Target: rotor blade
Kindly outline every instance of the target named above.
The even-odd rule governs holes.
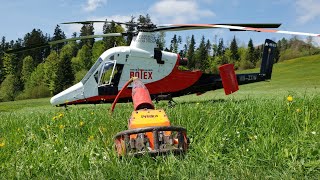
[[[212,26],[216,25],[237,26],[245,27],[258,28],[277,28],[281,26],[281,24],[279,23],[240,23],[242,24],[236,23],[237,24],[232,23],[230,24],[170,24],[158,25],[158,28],[154,31],[176,31],[185,30],[198,29],[217,28]],[[230,31],[243,31],[245,30],[235,29],[230,29]]]
[[[299,32],[290,31],[286,31],[271,29],[260,28],[252,27],[237,26],[233,25],[213,24],[173,24],[169,25],[163,26],[158,26],[158,28],[153,31],[177,31],[181,30],[200,29],[219,28],[243,31],[250,31],[261,32],[278,33],[283,34],[298,35],[311,36],[320,37],[320,34],[311,33]]]
[[[72,38],[67,39],[63,39],[55,41],[48,42],[49,45],[53,45],[66,42],[74,41],[79,40],[91,39],[98,38],[109,37],[113,37],[122,36],[126,34],[124,33],[107,33],[109,34],[95,35],[83,36]]]
[[[61,24],[84,24],[99,23],[103,23],[106,21],[76,21],[72,22],[68,22],[60,23]]]
[[[58,41],[53,41],[42,44],[34,45],[17,49],[12,49],[5,52],[7,53],[15,53],[22,52],[35,49],[41,48],[45,47],[62,43],[67,42],[79,40],[91,39],[95,38],[112,37],[124,36],[128,34],[125,33],[110,33],[106,34],[98,35],[93,35],[77,37],[73,38],[57,40]]]
[[[132,26],[137,26],[137,23],[124,22],[108,21],[96,20],[92,20],[94,21],[82,21],[66,22],[60,24],[84,24],[99,23],[110,23],[114,22],[116,24],[120,24]]]
[[[34,45],[26,47],[24,47],[16,49],[11,49],[4,52],[9,54],[12,53],[17,53],[26,51],[36,49],[51,46],[47,43],[43,43],[45,44]]]
[[[279,28],[281,25],[281,23],[257,23],[255,24],[248,23],[244,24],[218,24],[220,25],[224,25],[239,26],[247,27],[258,28]],[[229,29],[231,30],[229,31],[243,31],[241,30]]]

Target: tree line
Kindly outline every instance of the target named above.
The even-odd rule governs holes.
[[[44,34],[40,29],[34,29],[23,37],[13,41],[7,42],[5,37],[2,37],[0,45],[0,101],[8,101],[32,98],[48,97],[58,93],[81,80],[93,64],[104,51],[115,46],[119,46],[130,45],[133,36],[121,37],[110,37],[99,40],[91,39],[75,41],[54,45],[50,47],[39,48],[12,54],[4,53],[10,49],[15,49],[37,45],[66,38],[65,34],[58,24],[54,30],[52,37],[48,34]],[[188,58],[188,65],[182,69],[189,70],[199,69],[206,72],[218,73],[217,66],[228,63],[234,63],[236,69],[244,69],[253,68],[260,65],[263,45],[254,45],[251,38],[246,46],[239,46],[235,35],[228,46],[223,39],[216,36],[212,39],[202,36],[200,43],[197,45],[194,35],[185,39],[183,44],[182,37],[174,34],[166,48],[165,33],[162,32],[157,34],[156,39],[159,48],[163,50],[178,53],[183,57]],[[306,42],[298,39],[297,37],[293,37],[289,40],[284,38],[277,42],[276,62],[297,57],[316,54],[320,53],[319,48],[315,47],[312,42],[312,38],[308,38]],[[125,32],[123,27],[113,22],[103,24],[103,33]],[[81,29],[79,35],[75,32],[71,37],[94,35],[94,29],[93,24],[84,24]],[[135,17],[131,17],[130,22],[152,23],[149,14],[145,16],[141,15],[135,21]],[[127,26],[127,30],[133,31],[135,27]]]

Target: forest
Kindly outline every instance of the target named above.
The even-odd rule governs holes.
[[[83,78],[92,65],[104,51],[115,46],[121,46],[130,45],[133,36],[121,37],[110,37],[99,40],[92,39],[75,41],[16,53],[6,53],[6,50],[22,48],[58,40],[65,39],[66,35],[62,30],[57,24],[52,35],[43,32],[39,29],[35,29],[14,41],[7,42],[3,35],[0,44],[0,102],[34,98],[48,97],[56,94],[69,87]],[[183,40],[181,36],[175,34],[170,38],[170,42],[166,42],[166,33],[158,33],[156,39],[159,49],[177,53],[188,59],[188,65],[182,69],[189,70],[199,69],[206,72],[218,73],[217,69],[220,65],[228,63],[234,64],[236,69],[247,69],[259,67],[263,48],[263,45],[256,44],[250,39],[246,46],[240,46],[236,37],[234,36],[230,44],[225,44],[226,40],[217,36],[213,37],[202,37],[197,45],[194,35]],[[283,38],[277,41],[277,47],[275,63],[294,58],[311,55],[320,54],[320,48],[314,45],[313,40],[310,36],[305,40],[301,40],[296,35],[289,39]],[[103,24],[103,33],[125,32],[125,28],[113,22]],[[93,24],[84,24],[81,29],[79,34],[75,31],[71,37],[94,35],[94,28]],[[140,15],[138,18],[132,17],[129,22],[152,23],[151,19],[149,15]],[[133,30],[131,26],[126,28],[129,30]]]

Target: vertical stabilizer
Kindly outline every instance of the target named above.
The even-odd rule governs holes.
[[[275,50],[277,46],[277,44],[273,41],[269,39],[266,39],[264,45],[262,60],[261,65],[260,74],[263,74],[265,77],[265,79],[271,79],[272,71],[274,60]]]

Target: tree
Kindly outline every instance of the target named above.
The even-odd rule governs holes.
[[[93,48],[92,49],[92,59],[91,64],[94,64],[100,56],[105,50],[106,48],[105,49],[105,44],[101,39],[100,41],[96,41],[94,44]]]
[[[138,23],[144,24],[148,24],[152,23],[151,19],[149,15],[150,14],[146,14],[146,16],[140,15],[139,16],[138,21],[137,19]]]
[[[195,68],[195,44],[196,44],[195,42],[194,35],[192,35],[191,38],[190,43],[188,49],[187,55],[188,63],[188,68],[191,69]]]
[[[196,57],[197,61],[196,64],[196,68],[198,68],[203,71],[205,71],[209,65],[208,58],[208,52],[206,47],[205,38],[203,35],[199,46],[196,52]]]
[[[47,78],[45,63],[40,63],[31,74],[30,77],[25,84],[25,89],[22,95],[21,99],[32,98],[48,97],[50,94],[50,92],[46,82],[48,77]],[[49,54],[48,58],[50,56]]]
[[[237,42],[235,36],[234,37],[230,45],[231,57],[232,60],[230,60],[234,63],[237,61],[239,61],[240,55],[239,57],[238,48]]]
[[[277,43],[277,47],[275,48],[275,52],[274,59],[275,57],[274,62],[275,63],[277,63],[279,61],[280,57],[280,50],[282,49],[282,45],[280,39]]]
[[[15,75],[9,74],[1,84],[0,89],[0,101],[13,101],[20,89],[19,88],[19,80]]]
[[[5,74],[3,64],[4,51],[6,50],[6,43],[5,38],[3,35],[2,40],[0,46],[0,84],[1,84],[5,77]]]
[[[190,44],[190,36],[187,36],[186,39],[186,41],[184,45],[183,44],[183,48],[181,56],[183,57],[187,57],[188,49],[188,48]]]
[[[88,45],[84,45],[78,52],[76,57],[72,58],[72,67],[74,72],[77,72],[81,70],[89,70],[90,66],[91,68],[92,63],[91,58],[92,60],[92,52]]]
[[[306,41],[307,45],[307,48],[309,55],[312,55],[312,52],[311,51],[313,47],[313,38],[314,37],[311,36],[307,37]]]
[[[280,51],[284,51],[289,48],[288,45],[289,47],[287,39],[283,38],[281,40],[281,47]]]
[[[260,46],[259,46],[254,49],[254,53],[255,65],[259,65],[258,64],[257,62],[258,62],[262,59],[262,55],[263,51],[262,45]]]
[[[84,24],[81,29],[80,32],[80,37],[83,36],[87,36],[94,35],[94,30],[93,23],[89,23],[91,24]],[[85,44],[90,47],[92,47],[94,43],[94,38],[92,38],[90,39],[80,40],[79,47],[82,48]]]
[[[172,39],[171,38],[170,50],[171,52],[178,53],[179,44],[181,44],[181,40],[182,42],[181,37],[180,35],[177,39],[177,35],[175,33]]]
[[[133,34],[129,32],[132,32],[136,30],[135,26],[131,25],[126,25],[127,30],[129,33],[127,36],[126,41],[126,45],[130,45],[131,42],[133,38]],[[130,21],[127,22],[130,23],[132,24],[135,23],[135,17],[133,16],[132,15]]]
[[[33,60],[34,59],[30,56],[28,56],[23,59],[23,64],[21,74],[21,79],[24,84],[28,81],[31,75],[35,68]]]
[[[222,56],[224,54],[225,50],[223,38],[220,38],[219,41],[218,48],[217,46],[217,51],[216,55],[218,56]]]
[[[5,75],[3,65],[3,56],[4,55],[0,54],[0,84],[1,84],[5,77]]]
[[[59,81],[59,75],[61,74],[58,74],[60,62],[59,61],[59,56],[57,52],[55,51],[51,51],[44,64],[44,76],[43,78],[49,89],[51,93],[51,95],[56,94],[56,93],[61,91],[62,90],[62,86]],[[37,86],[37,82],[29,82],[33,85],[30,87],[35,87],[36,84]],[[38,76],[32,80],[38,80],[38,78],[39,74],[35,74]],[[39,70],[38,70],[39,72],[41,71]]]
[[[54,41],[60,40],[62,39],[66,39],[66,37],[64,33],[61,29],[59,25],[57,25],[54,31],[54,32],[53,36],[51,40]],[[59,43],[61,44],[54,45],[53,44],[52,49],[58,51],[58,53],[61,49],[65,44],[66,43]]]
[[[249,43],[248,41],[248,46],[246,58],[249,62],[251,62],[253,66],[255,66],[256,60],[254,52],[255,50],[254,48],[252,39],[250,37]]]
[[[71,45],[67,44],[61,50],[61,51],[59,55],[59,64],[57,72],[57,81],[59,81],[62,88],[61,90],[62,90],[70,86],[73,82],[75,78],[74,77],[74,72],[73,72],[71,60],[73,55],[73,50]]]
[[[31,47],[37,45],[44,44],[49,41],[49,39],[48,37],[43,35],[42,31],[39,29],[33,29],[31,33],[27,33],[24,37],[24,46],[27,47]],[[48,54],[49,50],[49,48],[37,48],[39,49],[35,49],[24,52],[24,56],[26,56],[30,55],[33,59],[35,63],[35,65],[37,65],[43,61]]]
[[[208,39],[205,46],[206,50],[208,54],[209,57],[211,50],[212,46],[210,40]]]
[[[103,38],[103,42],[105,43],[105,50],[113,47],[118,46],[124,45],[126,44],[125,39],[121,36],[119,37],[107,37]],[[103,27],[103,32],[104,34],[111,33],[120,33],[124,32],[124,29],[119,25],[117,25],[113,20],[111,23],[107,23],[107,19]]]
[[[19,67],[19,61],[16,55],[14,54],[9,54],[5,53],[3,57],[3,70],[5,75],[10,75],[8,74],[19,76],[19,71],[18,73]]]
[[[223,57],[224,62],[222,64],[230,63],[234,62],[234,60],[232,56],[233,56],[231,49],[227,49],[226,48],[225,53]]]

